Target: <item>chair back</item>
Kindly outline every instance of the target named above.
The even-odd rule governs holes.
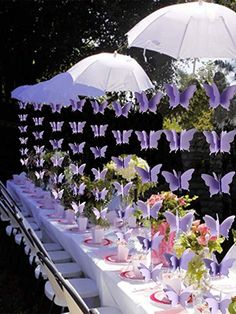
[[[18,207],[16,203],[11,194],[2,182],[1,180],[0,182],[0,192],[1,194],[5,199],[8,204],[13,207],[15,206]]]
[[[35,233],[32,228],[29,228],[27,229],[29,234],[30,234],[31,239],[33,240],[34,246],[34,254],[37,255],[39,254],[37,253],[41,253],[49,259],[50,259],[50,258],[41,241]]]

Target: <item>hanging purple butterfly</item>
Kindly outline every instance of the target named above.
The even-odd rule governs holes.
[[[192,85],[187,88],[182,92],[180,92],[175,84],[169,85],[171,84],[165,84],[165,88],[168,96],[169,98],[169,104],[171,109],[175,108],[179,105],[186,109],[188,109],[190,100],[193,96],[196,90],[197,89],[195,85]]]
[[[162,171],[162,174],[168,184],[171,191],[182,190],[189,190],[189,182],[191,179],[194,172],[194,169],[190,169],[181,174],[181,172],[177,172],[174,170],[173,169],[173,173],[166,171]]]
[[[29,150],[28,148],[22,148],[19,150],[21,155],[22,156],[26,155],[27,157]]]
[[[25,138],[21,137],[18,139],[20,140],[20,144],[23,145],[27,145],[28,139],[29,138]]]
[[[171,306],[174,307],[178,305],[179,304],[183,307],[185,308],[187,304],[187,302],[191,299],[192,295],[191,289],[190,287],[183,289],[182,288],[181,281],[178,279],[171,281],[171,283],[165,286],[167,287],[163,289],[166,295],[170,301],[171,302]]]
[[[75,183],[76,184],[71,185],[71,189],[73,193],[74,196],[83,195],[84,195],[84,192],[86,188],[86,185],[83,181],[79,186]]]
[[[41,103],[34,103],[33,105],[34,111],[41,111],[43,106],[43,104]]]
[[[94,196],[96,201],[106,200],[105,199],[107,195],[108,191],[106,188],[103,188],[100,192],[98,188],[96,188],[96,189],[92,191],[92,192]]]
[[[162,132],[163,131],[150,131],[148,135],[146,131],[135,131],[135,135],[136,134],[141,146],[141,150],[153,149],[157,149],[158,147],[158,142],[161,136]]]
[[[132,156],[130,155],[127,156],[123,158],[121,157],[114,157],[110,158],[115,162],[117,168],[127,168],[129,166],[129,162],[130,162]]]
[[[148,267],[146,266],[142,263],[141,262],[139,267],[138,267],[143,276],[146,282],[151,280],[156,281],[159,276],[161,275],[162,271],[162,264],[158,264],[158,265],[154,267],[151,265]]]
[[[126,118],[127,118],[130,110],[132,106],[132,102],[131,101],[126,103],[122,106],[121,107],[121,103],[117,101],[114,101],[112,105],[115,112],[115,116],[117,117],[121,117],[122,116]]]
[[[108,126],[108,124],[104,124],[106,125],[91,125],[91,128],[94,134],[94,137],[104,137]]]
[[[216,84],[214,83],[211,85],[207,84],[203,84],[203,86],[205,90],[207,95],[210,99],[209,100],[209,106],[214,109],[218,107],[218,106],[222,106],[224,109],[229,110],[230,102],[233,98],[236,92],[236,87],[235,85],[227,87],[227,88],[223,90],[222,94],[220,94],[219,90]]]
[[[64,192],[64,189],[61,190],[57,189],[58,190],[52,189],[52,194],[54,198],[54,199],[59,200],[61,200]]]
[[[83,143],[70,143],[68,144],[70,148],[72,151],[73,155],[78,154],[83,154],[85,143],[86,142],[81,142]]]
[[[73,112],[78,111],[82,112],[83,110],[84,105],[85,105],[86,100],[85,98],[80,100],[79,98],[79,101],[75,101],[71,99],[70,101],[71,103],[71,107]]]
[[[152,240],[150,240],[147,238],[141,236],[137,236],[137,238],[142,245],[144,250],[146,250],[146,251],[150,249],[154,250],[158,250],[160,245],[164,237],[163,235],[159,235],[159,232],[158,232],[153,236]]]
[[[84,170],[86,166],[85,162],[84,164],[83,164],[79,166],[75,164],[70,164],[69,168],[73,175],[78,175],[82,176],[84,174]]]
[[[230,216],[227,218],[220,224],[218,214],[216,220],[212,217],[208,215],[205,215],[203,218],[205,222],[207,227],[210,229],[211,233],[212,236],[216,236],[218,237],[221,235],[225,237],[226,238],[228,238],[228,235],[234,221],[235,217],[234,215]]]
[[[52,129],[52,132],[60,132],[62,131],[62,127],[64,123],[63,121],[60,121],[56,122],[50,122],[50,125]]]
[[[64,139],[61,139],[59,140],[54,139],[49,141],[52,146],[52,147],[54,150],[57,149],[61,149],[62,147],[62,146]]]
[[[25,103],[20,101],[18,103],[20,111],[21,110],[26,109],[27,105],[26,101]]]
[[[202,174],[201,177],[204,181],[207,187],[209,188],[210,196],[211,197],[216,194],[220,193],[221,194],[223,193],[231,195],[230,194],[230,184],[232,183],[235,173],[233,170],[222,177],[221,176],[217,176],[216,173],[213,172],[213,176],[206,174]]]
[[[157,165],[150,169],[150,168],[147,170],[143,168],[139,167],[136,166],[135,168],[139,175],[142,179],[142,182],[143,184],[149,182],[154,182],[154,183],[158,182],[158,175],[160,172],[162,165],[163,164],[159,164]]]
[[[148,99],[146,94],[144,91],[141,93],[135,92],[135,96],[139,104],[139,109],[140,113],[144,113],[148,111],[153,112],[151,113],[156,113],[157,109],[157,107],[159,104],[163,96],[163,93],[159,92],[155,95],[149,100]]]
[[[205,137],[207,142],[210,146],[210,154],[225,153],[230,153],[230,145],[233,141],[236,134],[236,130],[234,130],[229,132],[223,131],[220,133],[219,137],[215,131],[210,132],[208,131],[204,131],[203,133]]]
[[[27,119],[28,114],[18,114],[18,116],[20,120],[20,122],[25,122]]]
[[[222,263],[218,263],[216,256],[213,253],[213,259],[203,259],[204,262],[206,266],[209,270],[211,276],[228,276],[230,268],[231,268],[236,260],[236,258],[227,258],[227,254],[225,257],[221,262]]]
[[[229,305],[231,302],[231,298],[226,298],[219,300],[213,296],[205,298],[205,300],[208,304],[209,309],[210,307],[211,313],[212,314],[216,314],[220,313],[224,314],[228,313],[227,308],[228,310]]]
[[[106,168],[101,171],[99,170],[101,169],[97,169],[93,168],[91,170],[95,178],[94,179],[95,181],[104,180],[105,180],[105,177],[107,173],[108,169]]]
[[[92,210],[95,216],[96,220],[99,220],[100,218],[104,220],[105,218],[106,220],[106,217],[108,209],[107,207],[101,210],[98,210],[95,206]]]
[[[114,137],[116,141],[117,146],[118,145],[125,144],[129,144],[129,139],[133,131],[134,130],[122,130],[124,131],[117,130],[113,130],[112,132]]]
[[[43,123],[44,117],[35,117],[37,118],[33,118],[33,119],[35,126],[41,126]]]
[[[53,165],[53,167],[62,167],[62,164],[64,160],[64,157],[62,156],[63,157],[56,155],[53,156],[49,159],[52,161]]]
[[[80,216],[81,215],[83,214],[86,203],[87,202],[80,203],[80,201],[77,205],[74,201],[73,203],[72,201],[71,206],[75,213],[75,216],[78,212]]]
[[[36,167],[39,167],[37,168],[42,167],[43,167],[45,160],[41,158],[40,159],[36,159],[35,164],[36,162]]]
[[[82,121],[84,122],[69,122],[70,128],[71,126],[72,134],[84,133],[83,132],[83,130],[85,126],[86,122],[87,121]]]
[[[176,255],[168,253],[164,253],[164,255],[169,264],[169,265],[174,271],[178,269],[182,269],[186,270],[188,269],[188,265],[191,260],[192,260],[195,255],[194,253],[188,250],[185,250],[179,259]]]
[[[60,175],[54,174],[53,179],[53,183],[56,184],[61,184],[63,182],[64,178],[64,174],[62,173],[58,174]]]
[[[22,165],[23,166],[27,166],[29,162],[29,158],[24,158],[20,159],[20,161]]]
[[[91,147],[90,149],[94,155],[94,157],[95,159],[100,158],[105,158],[105,154],[108,146],[106,145],[107,146],[99,147]]]
[[[128,195],[133,184],[132,182],[127,183],[124,187],[124,185],[117,182],[113,182],[114,187],[116,188],[117,194],[117,195],[121,195],[122,197],[127,196],[128,196]]]
[[[39,140],[43,139],[44,131],[37,131],[33,132],[33,134],[35,138],[35,140]]]
[[[170,227],[171,232],[176,231],[177,235],[180,231],[187,233],[186,232],[191,228],[194,217],[194,216],[193,212],[190,212],[185,215],[186,216],[180,217],[179,218],[178,211],[175,216],[173,213],[166,211],[166,212],[162,214],[164,215]]]
[[[40,172],[36,171],[35,170],[35,175],[37,180],[43,180],[45,173],[45,171],[38,171]]]
[[[108,104],[107,100],[106,102],[105,100],[104,102],[100,104],[95,100],[93,101],[91,101],[92,109],[93,107],[93,112],[94,114],[98,114],[99,113],[104,115],[104,112]]]
[[[128,242],[130,238],[132,235],[133,229],[130,229],[125,232],[117,232],[115,233],[119,241],[124,241]]]
[[[116,210],[117,213],[119,218],[123,219],[127,219],[132,215],[134,214],[135,210],[135,208],[130,204],[125,207],[123,209],[121,204],[119,207],[120,208]]]
[[[55,112],[60,113],[61,113],[61,111],[63,107],[63,105],[61,104],[51,104],[51,107],[52,113],[57,113]]]
[[[145,218],[150,218],[148,217],[157,218],[159,212],[162,206],[162,201],[160,201],[156,202],[153,206],[149,206],[151,205],[147,204],[147,202],[144,202],[140,200],[137,203],[138,208],[142,211],[142,216]]]
[[[164,130],[164,134],[165,134],[167,139],[169,142],[170,152],[175,151],[175,152],[179,150],[182,151],[187,150],[185,151],[189,151],[190,149],[190,142],[191,142],[196,131],[194,128],[189,130],[184,130],[180,132],[180,134],[173,130]]]
[[[18,128],[20,132],[20,133],[24,133],[28,131],[27,130],[28,126],[27,125],[25,126],[18,126]]]
[[[33,146],[36,154],[42,154],[44,151],[45,146],[43,145],[41,146]]]

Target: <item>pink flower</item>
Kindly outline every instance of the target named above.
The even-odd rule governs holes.
[[[151,206],[152,206],[159,201],[161,201],[163,199],[161,195],[157,194],[158,195],[151,195],[151,197],[147,200],[147,204]]]
[[[179,198],[178,201],[180,206],[182,206],[186,205],[186,201],[182,198]]]
[[[170,225],[166,222],[162,222],[162,223],[158,225],[158,231],[160,235],[165,235],[169,226]]]
[[[208,239],[209,241],[208,237],[203,236],[199,236],[198,238],[197,236],[197,240],[200,245],[205,246],[208,244]]]
[[[205,225],[207,224],[200,224],[197,229],[198,232],[202,235],[207,235],[205,234],[209,233],[209,228]]]

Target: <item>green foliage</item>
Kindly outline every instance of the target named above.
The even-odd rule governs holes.
[[[236,314],[236,297],[234,297],[233,296],[232,301],[229,306],[228,309],[229,313],[232,314]]]

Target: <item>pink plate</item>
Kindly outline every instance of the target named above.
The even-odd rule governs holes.
[[[57,219],[56,221],[60,223],[61,224],[69,225],[77,223],[75,221],[71,222],[68,222],[67,219]]]
[[[68,229],[67,230],[73,233],[77,233],[82,234],[90,232],[91,231],[87,230],[82,231],[77,227],[73,227]]]
[[[48,206],[40,204],[40,205],[37,206],[42,209],[54,210],[56,208],[51,207],[53,206]]]
[[[164,292],[160,292],[161,291],[157,292],[154,292],[154,293],[150,295],[150,299],[154,302],[160,305],[160,304],[162,305],[166,305],[170,306],[171,304],[170,300],[165,296]]]
[[[137,277],[133,271],[124,271],[120,273],[120,277],[121,279],[130,281],[135,282],[144,282],[145,278],[144,280],[144,277]]]
[[[106,238],[104,239],[103,240],[101,243],[94,243],[92,238],[89,238],[84,240],[84,244],[91,246],[98,246],[96,247],[103,246],[107,246],[113,243],[112,242],[112,241]]]
[[[122,261],[117,259],[117,255],[115,254],[107,256],[106,255],[105,259],[107,262],[119,264],[126,264],[131,262],[131,255],[129,255],[127,260],[126,261]]]

